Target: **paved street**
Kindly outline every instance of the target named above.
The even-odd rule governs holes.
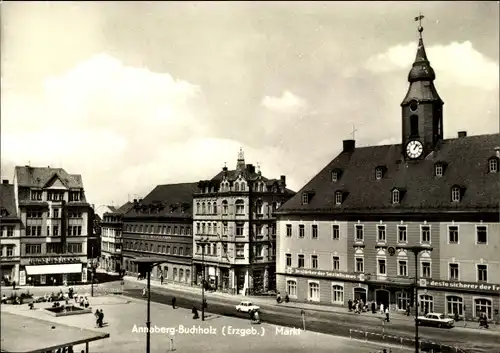
[[[178,332],[174,335],[167,333],[151,333],[151,352],[169,352],[170,338],[174,339],[173,343],[177,352],[188,353],[196,353],[209,351],[216,352],[261,352],[265,351],[274,352],[335,352],[358,353],[381,352],[383,348],[391,348],[392,353],[400,353],[408,351],[394,346],[390,347],[312,332],[301,332],[292,336],[276,334],[276,326],[265,323],[258,325],[253,325],[247,320],[219,316],[209,313],[205,322],[198,320],[192,320],[191,310],[179,308],[174,310],[169,306],[152,303],[151,308],[151,315],[152,327],[176,328],[185,327],[199,327],[213,330],[206,334],[183,334]],[[144,301],[119,296],[92,298],[93,310],[102,309],[106,315],[104,321],[110,324],[100,329],[94,328],[95,322],[94,316],[89,314],[60,317],[56,318],[45,313],[41,310],[30,310],[25,306],[2,305],[2,311],[7,311],[18,314],[38,318],[72,326],[106,332],[110,334],[110,338],[100,342],[91,343],[90,348],[92,353],[132,353],[145,352],[145,333],[134,332],[134,326],[139,329],[145,327],[146,306]],[[236,329],[255,329],[253,334],[242,336],[228,330],[230,326]],[[38,309],[49,304],[37,304]],[[78,352],[84,347],[76,347]]]

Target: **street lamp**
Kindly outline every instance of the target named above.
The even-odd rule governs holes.
[[[420,351],[419,339],[418,328],[418,256],[420,252],[427,251],[432,251],[433,247],[421,245],[423,246],[416,246],[406,247],[404,248],[412,252],[413,252],[415,261],[415,279],[414,283],[415,299],[415,353],[419,353]]]
[[[201,305],[202,315],[202,321],[204,321],[205,315],[205,276],[206,278],[205,269],[205,263],[204,259],[205,249],[205,245],[207,245],[208,241],[208,237],[204,239],[201,239],[200,243],[202,248],[202,301]]]
[[[148,257],[138,258],[131,261],[138,264],[138,271],[141,276],[147,275],[147,296],[148,294],[147,303],[147,318],[146,325],[147,329],[146,344],[146,353],[150,353],[150,304],[151,300],[150,293],[150,282],[151,272],[152,268],[162,263],[166,262],[166,260],[162,258]]]

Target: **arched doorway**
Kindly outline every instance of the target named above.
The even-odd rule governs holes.
[[[362,300],[365,304],[367,301],[367,291],[365,288],[359,287],[353,288],[354,300]]]
[[[377,305],[380,306],[382,303],[384,306],[384,308],[387,308],[389,306],[390,300],[390,294],[388,290],[384,289],[376,289],[375,292],[375,297]]]

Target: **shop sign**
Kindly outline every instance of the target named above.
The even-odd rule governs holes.
[[[33,258],[29,259],[29,265],[35,265],[56,264],[63,264],[76,263],[80,263],[80,259],[78,258],[61,258],[51,257],[47,257],[45,258]]]
[[[284,271],[288,274],[295,275],[299,275],[328,278],[343,279],[363,281],[365,280],[364,275],[362,278],[360,275],[356,274],[342,272],[315,270],[300,268],[288,268]]]
[[[444,288],[476,290],[488,292],[500,292],[500,285],[494,284],[486,284],[488,283],[483,284],[470,282],[452,281],[436,281],[432,280],[427,282],[427,287]]]

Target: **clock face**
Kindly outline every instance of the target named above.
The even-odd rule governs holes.
[[[414,141],[410,141],[407,145],[406,150],[408,157],[413,158],[418,158],[422,155],[423,151],[423,146],[421,142],[416,140],[412,140]]]
[[[412,100],[410,103],[409,107],[412,112],[416,112],[418,108],[418,102],[416,100]]]

